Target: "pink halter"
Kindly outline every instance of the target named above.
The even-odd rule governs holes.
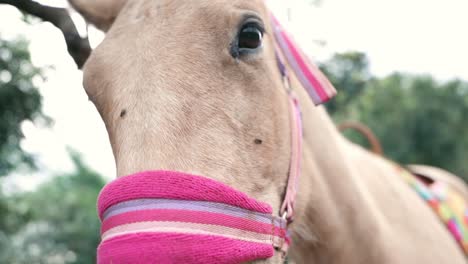
[[[288,93],[290,103],[291,149],[291,158],[287,186],[279,217],[274,214],[270,205],[257,201],[243,193],[221,183],[207,178],[174,171],[156,171],[144,172],[120,178],[110,183],[102,190],[98,200],[98,212],[102,223],[101,234],[102,240],[98,250],[97,263],[159,263],[163,264],[178,263],[240,263],[273,257],[275,249],[286,253],[290,240],[287,230],[287,224],[293,219],[302,152],[302,123],[299,103],[289,86],[289,78],[283,59],[284,58],[308,93],[316,105],[322,103],[335,95],[336,91],[315,65],[310,63],[303,53],[284,30],[276,19],[272,16],[272,20],[277,49],[276,49],[278,65]]]

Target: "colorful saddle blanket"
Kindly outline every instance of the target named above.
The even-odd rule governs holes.
[[[427,185],[422,179],[406,170],[401,170],[404,179],[434,211],[445,225],[455,239],[461,247],[467,257],[468,255],[468,207],[467,203],[461,194],[442,181],[434,181]]]

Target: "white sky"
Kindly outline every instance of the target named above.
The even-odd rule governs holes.
[[[286,16],[285,4],[291,8],[292,20],[287,26],[304,48],[317,60],[323,60],[336,52],[356,50],[365,52],[370,57],[372,73],[381,76],[396,71],[416,73],[428,73],[442,80],[457,78],[468,80],[468,36],[466,27],[468,26],[468,1],[464,0],[323,0],[321,7],[312,7],[305,4],[306,0],[269,0],[273,9],[284,21]],[[24,35],[30,40],[33,63],[38,66],[52,66],[56,69],[47,71],[47,81],[39,85],[44,98],[44,112],[55,120],[55,126],[46,129],[38,127],[31,123],[24,123],[23,128],[26,138],[22,144],[23,148],[38,155],[42,171],[33,175],[15,175],[9,183],[9,188],[29,190],[55,172],[70,171],[72,166],[65,148],[69,146],[83,154],[85,162],[109,179],[115,176],[115,170],[112,154],[104,126],[94,107],[88,100],[81,86],[81,72],[76,69],[74,63],[67,53],[61,33],[52,26],[45,23],[34,26],[28,26],[21,22],[19,14],[14,8],[0,5],[0,33],[3,38],[11,38],[18,34]],[[40,2],[62,6],[67,6],[63,0],[49,0]],[[316,45],[316,40],[324,41],[325,46]],[[99,40],[99,33],[90,35]]]

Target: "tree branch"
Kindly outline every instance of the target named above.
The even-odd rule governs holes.
[[[50,22],[59,29],[61,30],[67,45],[68,52],[75,62],[79,69],[81,69],[92,51],[87,37],[83,38],[80,36],[75,25],[72,20],[68,12],[65,8],[59,8],[47,6],[41,4],[32,0],[0,0],[0,4],[6,4],[14,6],[18,9],[28,14],[38,17],[44,21]]]

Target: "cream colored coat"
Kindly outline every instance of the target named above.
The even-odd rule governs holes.
[[[92,54],[84,69],[84,87],[99,111],[107,127],[116,162],[118,176],[151,169],[164,169],[190,172],[216,179],[271,205],[278,211],[287,179],[290,148],[290,134],[287,100],[276,65],[267,11],[262,0],[71,0],[72,5],[91,22],[108,31],[105,40]],[[293,241],[290,254],[295,263],[398,264],[461,264],[466,262],[461,250],[439,220],[414,192],[402,181],[391,163],[345,140],[339,133],[323,108],[314,106],[294,79],[293,85],[300,98],[303,111],[304,129],[303,165],[295,221],[291,226]],[[235,60],[229,53],[229,47],[237,32],[242,18],[245,14],[256,14],[267,28],[263,50],[258,54]],[[282,263],[279,255],[261,263]]]

